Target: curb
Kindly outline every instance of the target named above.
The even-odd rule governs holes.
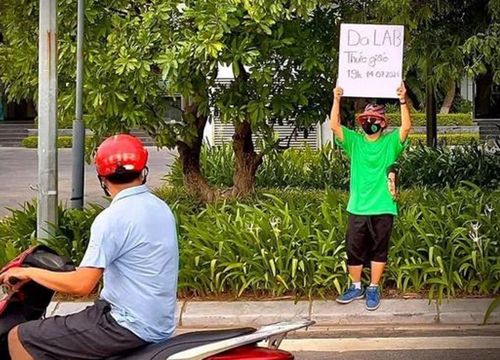
[[[179,327],[204,329],[208,328],[246,326],[260,326],[281,321],[288,321],[307,318],[316,321],[316,326],[325,327],[343,325],[368,325],[372,326],[381,325],[481,325],[488,307],[494,299],[459,299],[445,300],[440,304],[422,299],[391,299],[383,300],[379,309],[375,311],[367,311],[362,300],[346,305],[341,305],[333,301],[300,301],[296,302],[288,300],[282,301],[225,301],[221,302],[209,301],[192,301],[188,300],[178,301],[176,311],[176,322]],[[92,302],[52,302],[47,309],[47,316],[65,315],[77,312],[92,304]],[[493,311],[488,321],[488,325],[500,325],[500,311]]]

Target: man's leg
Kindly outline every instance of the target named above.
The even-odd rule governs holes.
[[[360,299],[364,297],[364,290],[361,284],[361,277],[364,263],[367,258],[369,249],[369,245],[367,242],[369,235],[367,221],[367,216],[362,216],[350,215],[349,218],[348,229],[346,239],[347,259],[348,270],[352,284],[345,292],[335,300],[343,305],[351,302],[356,299]]]
[[[350,278],[353,283],[361,282],[361,277],[362,273],[363,265],[348,265],[348,270]]]
[[[378,285],[384,272],[385,267],[386,263],[384,262],[380,262],[372,261],[371,264],[371,285]]]
[[[19,338],[18,333],[18,325],[9,332],[8,337],[9,352],[12,360],[35,360],[31,356],[23,346]]]
[[[372,216],[370,220],[370,229],[373,239],[373,246],[371,250],[371,283],[366,292],[366,308],[369,310],[376,310],[380,304],[380,293],[379,284],[384,272],[387,259],[389,242],[392,230],[393,222],[393,215],[381,215],[379,216]]]

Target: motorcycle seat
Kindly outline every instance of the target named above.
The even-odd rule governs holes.
[[[182,334],[173,337],[161,343],[150,344],[130,352],[109,358],[106,360],[165,360],[170,356],[179,352],[196,347],[249,334],[256,332],[256,328],[238,328],[236,329],[217,330],[203,331],[199,331]]]

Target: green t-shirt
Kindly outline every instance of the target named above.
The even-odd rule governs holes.
[[[342,126],[343,132],[343,141],[341,142],[336,139],[336,143],[343,148],[351,161],[350,188],[350,196],[347,209],[351,214],[360,215],[371,215],[390,214],[397,215],[397,204],[393,199],[389,191],[387,181],[387,172],[390,166],[394,164],[397,159],[407,145],[407,141],[401,143],[400,138],[400,128],[388,133],[384,133],[375,141],[369,141],[364,134],[359,133]]]

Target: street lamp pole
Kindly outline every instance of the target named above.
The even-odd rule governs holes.
[[[57,169],[57,61],[57,0],[40,0],[39,23],[39,78],[38,101],[38,133],[39,137],[38,148],[38,198],[37,221],[37,238],[45,238],[53,232],[52,224],[57,225],[58,186]]]
[[[76,86],[76,110],[75,119],[73,122],[73,140],[72,155],[73,159],[72,168],[72,186],[71,207],[79,209],[83,208],[84,198],[84,155],[85,133],[85,126],[83,120],[83,54],[84,32],[84,24],[85,4],[85,0],[78,0],[77,35],[77,63]]]

